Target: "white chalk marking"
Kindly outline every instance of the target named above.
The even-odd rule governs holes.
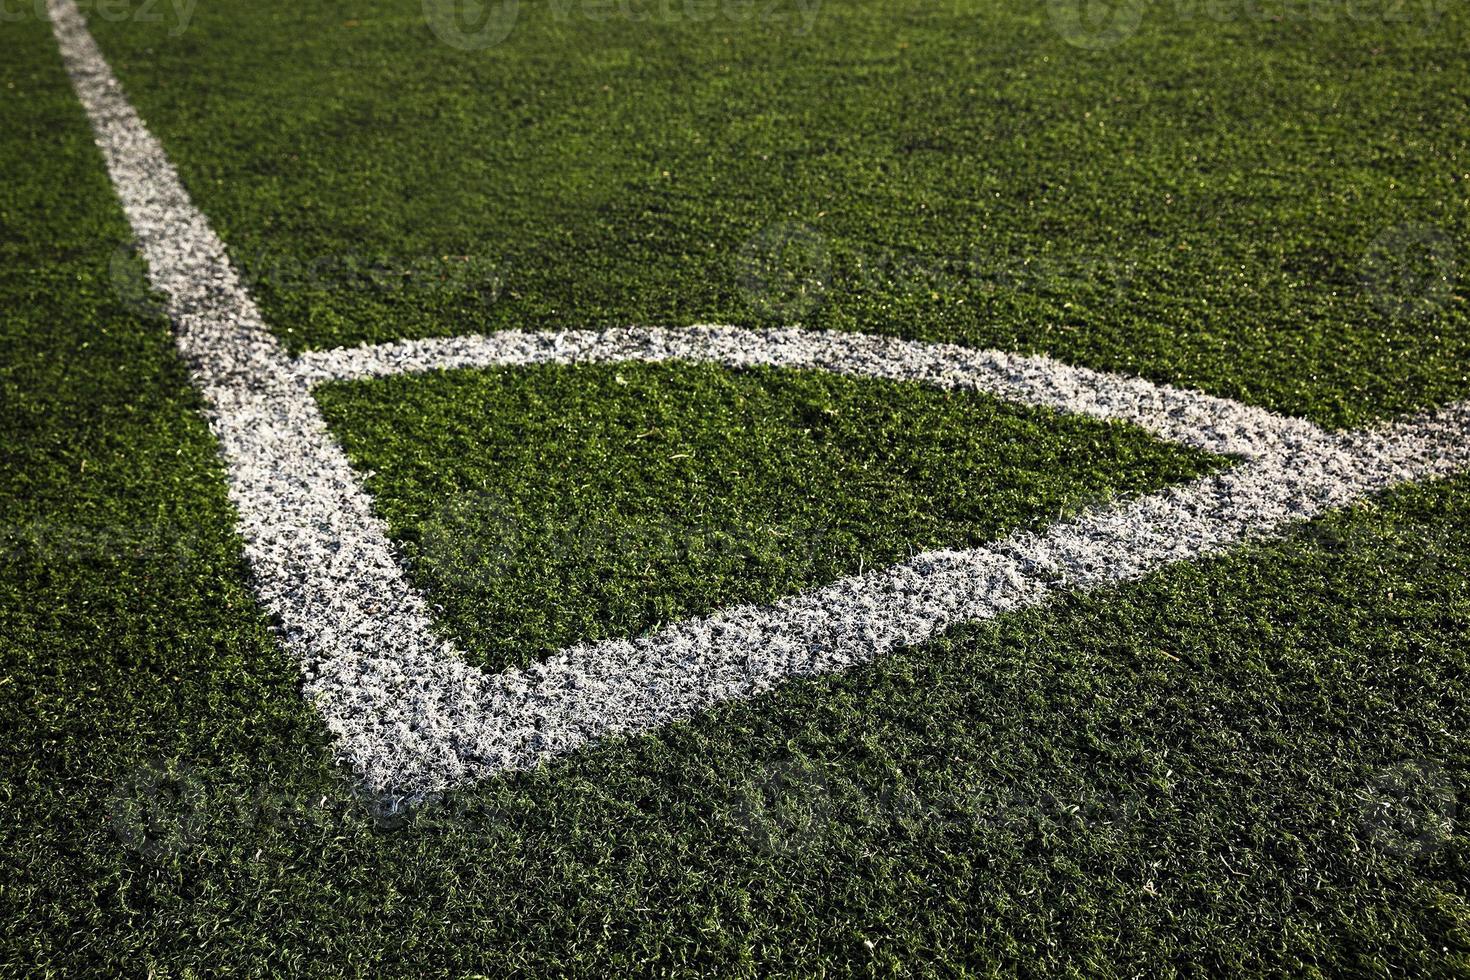
[[[746,333],[723,327],[530,334],[415,341],[289,357],[267,330],[207,222],[190,201],[169,161],[124,97],[71,0],[47,0],[64,63],[94,128],[114,185],[175,327],[178,346],[205,398],[262,603],[279,618],[284,642],[302,664],[306,691],[336,737],[338,750],[374,789],[418,795],[530,765],[603,737],[646,731],[728,700],[753,696],[787,679],[843,669],[922,641],[956,623],[1038,605],[1062,588],[1087,589],[1133,580],[1174,562],[1212,554],[1399,483],[1446,475],[1470,467],[1470,403],[1460,403],[1396,425],[1337,435],[1225,399],[1067,366],[1051,360],[859,335],[784,330]],[[1026,403],[1142,425],[1168,439],[1247,460],[1226,472],[976,549],[928,553],[894,567],[848,578],[768,606],[743,606],[637,638],[574,647],[531,667],[490,676],[466,664],[452,644],[436,635],[422,598],[410,589],[356,474],[327,430],[310,390],[319,381],[452,367],[671,358],[807,368],[981,390]]]
[[[368,498],[288,354],[266,328],[204,216],[194,207],[161,147],[126,100],[72,0],[49,0],[49,11],[66,69],[93,125],[111,178],[147,264],[151,283],[164,297],[180,350],[201,393],[225,462],[230,496],[239,513],[239,527],[263,605],[278,618],[285,645],[302,663],[307,696],[317,705],[345,752],[372,786],[416,788],[443,785],[436,772],[457,773],[464,768],[440,718],[458,716],[458,695],[444,685],[477,683],[479,677],[433,629],[424,601],[410,589]]]
[[[749,330],[726,326],[706,325],[679,329],[631,328],[602,331],[523,332],[505,331],[490,335],[424,339],[303,354],[297,364],[311,381],[351,379],[439,369],[545,364],[680,360],[710,362],[734,368],[761,366],[816,370],[986,392],[1007,400],[1100,419],[1132,422],[1166,439],[1211,452],[1253,459],[1287,448],[1320,443],[1326,435],[1313,424],[1226,399],[1130,377],[1066,365],[1050,358],[856,333],[787,329]]]

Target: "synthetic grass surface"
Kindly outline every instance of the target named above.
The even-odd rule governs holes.
[[[32,433],[6,462],[8,489],[23,466],[37,516],[72,535],[67,546],[13,546],[0,573],[3,614],[0,961],[17,974],[43,968],[89,973],[429,972],[554,975],[986,972],[1187,975],[1192,973],[1455,976],[1470,966],[1465,675],[1468,482],[1414,490],[1323,523],[1293,541],[1158,575],[1141,584],[972,628],[859,671],[786,689],[644,738],[607,743],[534,773],[489,782],[398,819],[379,819],[332,765],[324,734],[250,599],[211,447],[160,324],[132,321],[86,289],[103,267],[79,261],[73,288],[13,333],[4,424]],[[117,528],[154,529],[161,514],[189,532],[119,546]]]
[[[439,41],[419,1],[199,3],[189,18],[93,17],[93,28],[128,92],[252,281],[268,322],[296,348],[493,329],[708,322],[856,329],[1054,354],[1078,363],[1185,384],[1339,426],[1469,394],[1470,324],[1465,285],[1470,256],[1470,81],[1463,60],[1470,13],[1462,3],[1159,3],[1145,6],[1136,35],[1101,51],[1068,44],[1053,14],[1066,3],[819,0],[630,5],[524,0],[503,42],[470,52]]]
[[[1290,541],[1168,571],[1137,584],[978,626],[843,676],[802,683],[644,738],[610,742],[534,773],[490,782],[407,815],[384,815],[354,794],[248,588],[214,446],[162,321],[141,316],[114,289],[114,247],[127,233],[42,24],[0,21],[0,161],[13,179],[0,183],[0,502],[6,534],[0,583],[0,973],[170,976],[274,973],[619,975],[632,974],[900,974],[1460,976],[1470,970],[1470,858],[1465,634],[1470,620],[1470,480],[1411,489],[1313,525]]]
[[[859,571],[886,566],[926,550],[972,546],[1028,523],[1044,524],[1115,494],[1146,492],[1199,475],[1209,467],[1202,455],[1159,442],[1141,430],[1008,405],[983,395],[811,372],[629,363],[619,365],[445,372],[331,386],[318,393],[326,415],[366,482],[418,586],[468,647],[493,669],[525,663],[574,642],[642,634],[660,625],[745,602],[767,602]]]

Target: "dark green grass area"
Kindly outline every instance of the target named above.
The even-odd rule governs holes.
[[[1465,697],[1470,599],[1470,479],[1407,490],[1312,525],[1290,539],[976,627],[841,676],[800,683],[644,738],[611,742],[532,773],[491,781],[406,814],[385,814],[356,795],[251,596],[214,446],[161,321],[140,314],[112,286],[139,273],[113,250],[126,231],[41,23],[0,21],[0,165],[0,434],[0,975],[138,975],[779,975],[1462,976],[1470,971],[1470,720]]]
[[[1107,496],[1153,490],[1204,473],[1210,460],[1155,440],[1142,430],[1019,408],[982,395],[825,374],[764,369],[736,373],[713,365],[618,365],[445,372],[332,386],[318,394],[328,419],[360,470],[417,583],[459,636],[490,667],[524,663],[574,642],[643,633],[665,623],[742,602],[763,602],[937,548],[973,546],[1026,523],[1046,523]]]
[[[1470,18],[1465,4],[1343,0],[1144,4],[1137,34],[1114,47],[1092,51],[1067,43],[1051,14],[1063,1],[765,0],[746,6],[678,0],[619,3],[525,0],[504,42],[471,52],[438,41],[418,0],[299,3],[200,2],[189,17],[94,16],[96,32],[133,98],[252,281],[270,323],[295,348],[477,330],[719,321],[857,329],[1029,351],[1190,385],[1335,425],[1355,423],[1469,393],[1470,81],[1463,59]]]
[[[1289,541],[1155,576],[1143,583],[976,627],[842,676],[801,683],[644,738],[606,743],[537,772],[493,781],[395,818],[373,811],[332,763],[325,735],[249,598],[213,451],[160,323],[136,321],[92,291],[101,263],[79,262],[51,302],[7,284],[5,298],[37,298],[36,315],[7,320],[6,431],[20,433],[2,469],[13,526],[0,577],[0,963],[10,972],[183,975],[482,973],[489,976],[976,974],[1455,976],[1470,968],[1470,857],[1465,634],[1470,621],[1470,480],[1411,491],[1327,520]]]

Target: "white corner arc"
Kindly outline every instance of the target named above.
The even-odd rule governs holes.
[[[1209,555],[1397,484],[1450,474],[1470,467],[1470,403],[1462,402],[1393,425],[1339,434],[1227,399],[1033,357],[849,333],[743,330],[714,326],[489,335],[412,341],[290,356],[269,332],[204,216],[194,207],[163,150],[127,101],[72,0],[47,0],[66,70],[93,125],[107,168],[220,442],[231,495],[262,604],[279,619],[282,640],[302,665],[306,692],[333,732],[339,752],[374,790],[420,795],[536,763],[607,736],[644,731],[771,688],[788,678],[836,671],[926,639],[954,624],[1040,604],[1063,588],[1092,588],[1138,578],[1170,563]],[[897,566],[847,578],[767,606],[741,606],[635,639],[573,647],[533,667],[486,676],[435,630],[424,601],[409,585],[357,475],[327,429],[310,391],[323,381],[438,369],[517,364],[669,359],[808,368],[980,390],[1023,403],[1141,425],[1163,438],[1244,460],[1225,472],[975,549],[926,553]]]

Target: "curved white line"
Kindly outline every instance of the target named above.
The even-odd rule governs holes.
[[[1136,424],[1163,438],[1211,452],[1254,459],[1294,447],[1319,444],[1326,436],[1315,424],[1226,399],[1141,379],[1067,365],[1045,356],[1031,356],[851,332],[809,331],[794,328],[753,330],[712,324],[683,328],[626,328],[601,331],[501,332],[495,334],[423,339],[302,354],[295,367],[312,383],[443,369],[540,364],[682,360],[713,362],[735,368],[762,366],[808,369],[982,391],[1004,399],[1064,412]]]
[[[1061,588],[1091,588],[1136,578],[1173,562],[1210,554],[1400,482],[1447,474],[1470,466],[1470,402],[1397,425],[1337,436],[1227,400],[1030,358],[857,335],[782,331],[748,334],[726,328],[525,334],[431,340],[289,357],[265,326],[203,215],[193,206],[165,154],[125,99],[71,0],[48,0],[52,23],[67,70],[96,132],[114,186],[174,324],[179,349],[206,400],[261,602],[280,619],[283,641],[301,663],[307,692],[336,736],[337,749],[375,790],[421,794],[544,760],[602,737],[644,731],[729,699],[752,696],[788,678],[838,670],[927,638],[953,624],[1041,603]],[[310,390],[318,381],[443,367],[621,358],[697,357],[732,364],[783,364],[979,388],[1032,404],[1132,421],[1190,445],[1247,456],[1249,462],[1216,476],[1084,515],[1041,534],[1020,534],[981,549],[933,553],[767,606],[734,608],[638,639],[575,647],[530,668],[486,677],[435,632],[422,598],[409,588],[358,478],[327,430]]]

